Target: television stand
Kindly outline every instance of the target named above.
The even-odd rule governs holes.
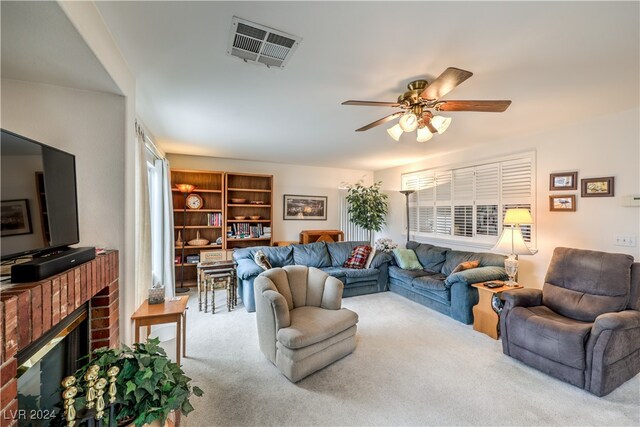
[[[79,248],[69,248],[65,250],[54,251],[45,255],[39,256],[28,262],[13,265],[11,268],[11,283],[18,283],[35,282],[62,272],[83,263],[93,260],[95,257],[95,247],[81,247]]]

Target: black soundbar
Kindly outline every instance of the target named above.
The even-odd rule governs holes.
[[[67,270],[76,266],[94,259],[96,255],[94,247],[82,247],[78,248],[72,248],[52,255],[36,258],[29,262],[13,265],[11,269],[11,283],[22,283],[38,281]]]

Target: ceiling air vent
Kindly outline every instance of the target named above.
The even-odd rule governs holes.
[[[232,33],[230,39],[230,44],[227,53],[248,62],[261,63],[269,67],[285,68],[284,67],[299,44],[302,38],[236,17],[233,17],[232,24]]]

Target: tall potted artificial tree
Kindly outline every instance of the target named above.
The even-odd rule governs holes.
[[[386,216],[388,212],[388,195],[381,192],[381,180],[368,187],[363,185],[362,180],[354,184],[347,186],[348,192],[346,198],[348,205],[348,212],[352,223],[369,231],[371,241],[373,238],[373,232],[382,230],[386,223]]]

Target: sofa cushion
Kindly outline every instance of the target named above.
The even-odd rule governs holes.
[[[390,278],[398,279],[410,285],[416,277],[426,276],[434,273],[432,273],[422,270],[405,270],[393,265],[389,267],[389,274]]]
[[[333,277],[335,277],[341,280],[345,277],[345,271],[346,269],[342,267],[335,267],[331,266],[333,267],[324,267],[320,269],[328,274]]]
[[[305,347],[327,339],[355,325],[358,321],[358,315],[349,309],[331,310],[309,306],[302,306],[294,309],[290,311],[290,326],[286,328],[281,328],[277,333],[277,341],[286,347],[296,349]]]
[[[457,283],[461,283],[466,285],[488,281],[501,280],[505,280],[507,277],[504,267],[489,266],[485,267],[480,267],[450,274],[445,281],[445,285],[449,287]]]
[[[328,252],[331,259],[331,266],[338,267],[342,266],[349,256],[354,247],[364,245],[369,245],[370,243],[366,241],[346,241],[344,242],[332,242],[326,243],[326,248]]]
[[[560,247],[555,249],[551,262],[548,269],[543,287],[543,304],[565,316],[584,321],[592,321],[602,313],[622,311],[627,305],[630,297],[631,269],[634,259],[630,255],[609,253]]]
[[[414,251],[410,249],[405,249],[397,248],[393,250],[393,254],[396,262],[400,268],[408,270],[422,270],[423,267],[418,260],[416,255]]]
[[[479,260],[479,266],[482,267],[492,266],[497,267],[504,267],[504,261],[506,258],[506,256],[487,252],[480,253],[475,253],[473,259],[475,260]]]
[[[413,286],[419,289],[429,290],[442,291],[446,290],[445,283],[446,276],[440,273],[431,274],[415,278],[412,283]]]
[[[372,249],[370,245],[359,245],[354,247],[349,256],[342,266],[346,268],[359,269],[363,269],[368,259]]]
[[[413,249],[415,252],[421,265],[426,269],[433,272],[440,272],[445,261],[447,252],[451,250],[448,248],[440,247],[428,244],[411,241],[405,246],[409,249]]]
[[[315,242],[308,244],[295,244],[290,246],[293,248],[293,257],[295,265],[302,265],[319,268],[332,266],[331,261],[325,242]]]
[[[586,369],[586,356],[585,345],[593,325],[591,322],[583,322],[559,315],[546,306],[534,306],[532,307],[516,307],[509,311],[507,321],[509,325],[509,341],[538,355],[556,362],[582,370]]]

